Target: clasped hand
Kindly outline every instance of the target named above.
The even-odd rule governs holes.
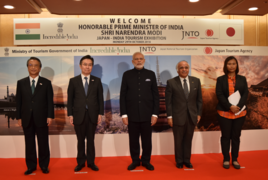
[[[232,105],[230,108],[230,109],[234,114],[239,112],[240,110],[241,109],[237,106]]]

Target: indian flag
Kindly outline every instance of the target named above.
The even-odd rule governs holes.
[[[37,33],[30,34],[31,30],[40,29],[40,23],[15,23],[15,40],[40,40],[40,34],[35,34]],[[25,34],[22,34],[23,30]]]

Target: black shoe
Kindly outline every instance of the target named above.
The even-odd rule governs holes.
[[[176,163],[176,167],[180,169],[184,168],[183,167],[183,163]]]
[[[31,168],[27,169],[24,173],[26,175],[33,174],[31,173],[37,169],[35,168]]]
[[[83,165],[77,165],[74,170],[76,172],[80,171],[83,167],[85,167],[84,163]]]
[[[193,168],[193,165],[190,163],[184,163],[186,162],[182,163],[188,168]]]
[[[151,171],[154,170],[154,166],[148,162],[149,163],[142,163],[142,167],[143,166],[147,169]]]
[[[138,166],[140,166],[140,162],[135,162],[131,163],[128,167],[128,170],[133,170]]]
[[[49,173],[49,169],[46,167],[41,167],[41,169],[44,174],[48,174]]]
[[[99,171],[99,169],[94,163],[92,164],[91,164],[86,165],[94,171]]]
[[[230,166],[229,161],[225,161],[223,163],[223,168],[228,169],[229,169]],[[226,163],[228,162],[228,164]]]
[[[233,161],[232,164],[235,169],[240,169],[240,166],[238,162],[237,161]],[[234,164],[234,162],[236,163],[238,164]]]

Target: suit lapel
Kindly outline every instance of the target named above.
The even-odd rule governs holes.
[[[194,87],[195,84],[193,83],[195,83],[193,78],[190,76],[188,76],[189,82],[190,91],[188,96],[188,100],[189,98],[193,93],[195,85]]]
[[[239,82],[240,76],[238,75],[236,75],[235,88],[234,92],[236,92],[236,91],[238,88],[238,83],[236,82]]]
[[[35,91],[34,89],[34,94],[31,96],[34,97],[42,87],[43,85],[43,78],[39,76],[38,80],[36,84]]]
[[[225,86],[224,89],[225,87],[225,92],[227,92],[227,94],[226,94],[228,98],[229,96],[229,88],[228,79],[228,75],[225,75],[224,78],[224,82]]]
[[[86,98],[85,89],[83,83],[82,77],[80,73],[80,76],[77,76],[78,87],[79,87],[82,92],[85,92],[83,93]]]
[[[178,75],[175,79],[175,80],[177,83],[180,93],[181,94],[183,94],[183,96],[186,100],[185,94],[184,96],[184,91],[182,87],[181,81],[179,76]]]
[[[30,78],[29,77],[25,79],[24,84],[26,89],[29,94],[29,98],[30,97],[32,96],[31,85]]]
[[[87,95],[88,97],[90,93],[94,84],[95,80],[95,78],[91,75],[90,77],[88,89]]]

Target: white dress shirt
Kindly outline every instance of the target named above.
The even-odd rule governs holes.
[[[33,78],[30,76],[29,75],[30,81],[30,88],[32,85],[32,80],[35,80],[34,86],[36,87],[39,77],[39,74],[37,77]]]

